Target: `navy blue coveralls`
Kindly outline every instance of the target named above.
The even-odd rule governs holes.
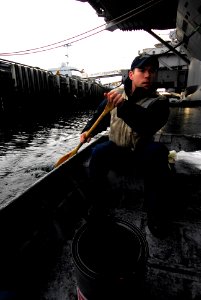
[[[153,135],[165,125],[169,116],[169,101],[155,101],[149,108],[145,108],[135,103],[140,99],[147,96],[154,97],[159,97],[154,91],[147,91],[138,87],[130,98],[117,108],[117,116],[123,119],[126,124],[131,127],[134,131],[148,138],[139,140],[134,150],[118,146],[113,141],[107,141],[101,144],[96,145],[92,150],[90,163],[89,167],[93,190],[92,200],[97,213],[102,211],[102,207],[107,206],[107,182],[106,177],[110,169],[132,168],[133,165],[143,175],[144,181],[145,203],[147,210],[149,222],[163,223],[167,221],[168,212],[171,208],[170,202],[171,192],[171,171],[168,162],[168,157],[169,151],[165,145],[159,142],[153,141]],[[104,99],[97,109],[92,118],[81,132],[87,131],[93,124],[105,107],[108,100]],[[105,131],[110,125],[110,113],[108,113],[93,132],[93,136],[100,132]]]

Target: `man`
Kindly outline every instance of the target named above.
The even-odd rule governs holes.
[[[169,195],[171,172],[168,163],[168,149],[161,143],[154,141],[154,134],[166,124],[169,116],[169,102],[167,98],[158,94],[154,88],[154,83],[159,65],[158,59],[156,55],[140,55],[133,60],[128,76],[124,84],[124,88],[115,89],[105,94],[106,99],[101,103],[94,115],[83,130],[80,138],[81,142],[86,142],[86,133],[101,113],[107,102],[113,102],[114,108],[101,122],[93,132],[93,136],[109,127],[109,141],[98,145],[93,149],[89,167],[90,171],[90,175],[93,180],[94,194],[94,207],[96,207],[96,214],[100,213],[102,207],[107,196],[106,192],[107,184],[107,174],[110,169],[115,167],[122,168],[126,166],[138,168],[143,175],[144,179],[145,204],[147,209],[148,222],[148,226],[151,232],[157,236],[161,236],[166,233],[168,226],[168,221],[167,216],[170,202]],[[91,140],[88,137],[87,141]]]

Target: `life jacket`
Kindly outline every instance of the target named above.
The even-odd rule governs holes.
[[[132,149],[135,149],[136,144],[140,138],[145,138],[136,132],[129,126],[123,121],[123,119],[118,117],[117,114],[117,107],[110,112],[111,114],[110,126],[109,135],[109,139],[115,143],[116,145],[124,147],[128,147]],[[152,104],[159,99],[160,95],[159,97],[151,97],[153,98],[147,97],[143,98],[136,102],[136,104],[137,104],[145,108],[146,108]],[[127,102],[128,98],[123,88],[122,89],[121,87],[116,89],[116,91],[121,93]],[[153,139],[153,136],[150,136],[149,139]]]

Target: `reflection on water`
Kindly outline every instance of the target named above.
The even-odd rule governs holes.
[[[55,162],[62,156],[78,145],[79,141],[80,133],[87,121],[92,116],[92,111],[87,112],[77,112],[72,115],[55,117],[53,121],[38,121],[22,124],[18,124],[9,128],[8,126],[0,128],[0,204],[8,203],[12,199],[31,185],[39,178],[43,176],[53,169]],[[171,113],[170,118],[166,126],[162,130],[165,132],[179,134],[177,133],[201,135],[201,108],[171,108]]]
[[[76,146],[79,142],[80,132],[93,112],[78,112],[73,115],[67,116],[59,116],[52,122],[48,122],[40,121],[27,124],[19,124],[14,128],[12,127],[0,128],[0,204],[6,203],[23,191],[36,181],[36,180],[51,171],[55,163],[59,158]]]
[[[170,132],[176,134],[186,134],[201,135],[201,107],[197,107],[187,108],[189,107],[184,108],[172,107],[171,110],[170,117],[168,122],[163,129],[164,132]]]

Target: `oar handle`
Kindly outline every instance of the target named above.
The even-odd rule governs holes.
[[[86,133],[86,140],[89,137],[92,132],[97,126],[106,114],[111,111],[114,107],[113,103],[108,102],[100,116],[98,118],[88,131]]]

